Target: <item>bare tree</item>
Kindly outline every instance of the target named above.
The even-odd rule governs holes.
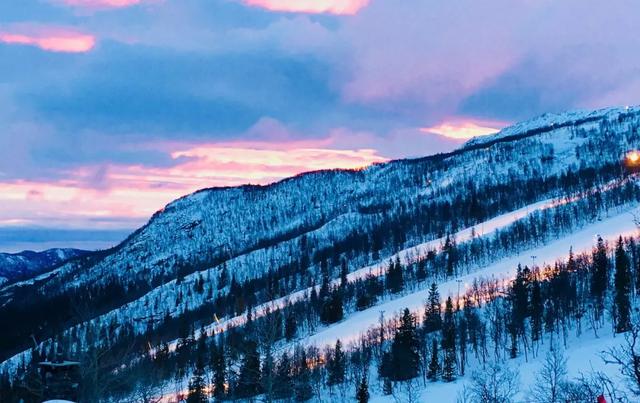
[[[592,369],[588,374],[582,374],[575,380],[566,384],[565,389],[565,397],[567,402],[596,402],[599,395],[605,395],[609,403],[626,403],[630,402],[623,391],[620,390],[619,385],[612,381],[607,375],[600,371],[596,371]]]
[[[640,396],[640,321],[636,319],[630,328],[632,329],[623,336],[625,340],[621,346],[612,348],[602,354],[603,361],[608,364],[614,364],[618,366],[621,373],[628,383],[630,391],[636,396]]]
[[[420,382],[418,378],[414,378],[409,380],[397,383],[393,390],[393,396],[396,403],[416,403],[421,401],[420,397],[421,389]]]
[[[548,351],[541,370],[537,375],[530,392],[530,401],[535,402],[539,402],[558,403],[566,401],[567,377],[567,359],[562,351],[558,347]]]
[[[129,361],[132,356],[133,348],[132,344],[115,352],[111,345],[90,347],[83,354],[80,361],[81,382],[80,383],[80,394],[84,401],[98,402],[112,391],[117,390],[121,387],[131,384],[134,380],[130,377],[125,375]]]
[[[500,364],[497,362],[492,362],[487,366],[485,370],[477,370],[473,372],[468,395],[466,401],[470,403],[491,403],[495,402],[510,403],[514,401],[514,397],[518,393],[520,383],[519,374],[516,369],[511,369],[508,365]]]

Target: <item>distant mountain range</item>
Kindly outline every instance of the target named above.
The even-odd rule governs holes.
[[[45,250],[41,252],[27,251],[12,254],[6,253],[0,253],[0,284],[8,283],[34,277],[46,272],[56,267],[62,263],[76,257],[84,255],[89,252],[83,250],[63,248]]]

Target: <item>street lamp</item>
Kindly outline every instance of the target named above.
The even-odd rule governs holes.
[[[635,173],[640,172],[640,152],[637,150],[632,150],[627,152],[624,158],[624,164],[623,162],[624,168],[628,171],[626,172]]]

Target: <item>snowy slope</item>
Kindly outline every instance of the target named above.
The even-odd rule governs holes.
[[[640,208],[634,207],[625,210],[568,236],[561,238],[542,247],[530,249],[515,256],[502,259],[494,264],[480,269],[472,274],[460,276],[456,279],[440,283],[438,287],[443,298],[450,296],[455,299],[458,294],[458,279],[460,283],[460,295],[462,295],[476,279],[494,279],[504,282],[512,280],[519,264],[526,265],[532,265],[532,256],[536,256],[536,264],[543,266],[567,258],[571,247],[576,254],[583,252],[590,252],[598,236],[609,241],[614,241],[620,236],[638,235],[638,229],[633,219],[634,215],[640,213]],[[354,313],[349,319],[334,325],[322,329],[313,335],[300,341],[308,345],[316,345],[320,346],[333,345],[338,338],[345,343],[356,341],[372,327],[377,326],[381,310],[387,317],[391,317],[401,312],[404,308],[408,308],[421,316],[428,293],[428,289],[424,289],[378,305],[366,310]]]
[[[0,277],[4,278],[8,281],[33,277],[52,269],[63,262],[75,257],[80,256],[88,252],[75,249],[51,249],[41,252],[25,251],[18,253],[11,254],[7,253],[0,253]]]
[[[405,263],[429,250],[441,248],[445,233],[451,231],[459,243],[477,236],[487,236],[535,212],[551,209],[565,201],[556,197],[589,198],[606,190],[607,183],[600,183],[596,192],[588,193],[599,176],[576,182],[577,171],[611,172],[628,149],[640,147],[640,107],[543,116],[506,129],[496,135],[474,140],[452,153],[375,165],[361,170],[339,170],[308,173],[270,185],[206,189],[172,202],[120,245],[91,259],[70,262],[49,273],[1,290],[0,308],[21,302],[13,296],[29,294],[52,297],[93,287],[109,287],[115,284],[123,289],[121,299],[95,316],[80,324],[132,324],[135,332],[142,333],[166,316],[175,318],[212,303],[211,299],[229,292],[229,287],[217,287],[217,279],[223,264],[236,281],[260,278],[271,270],[331,248],[354,234],[371,232],[390,218],[425,209],[422,217],[429,218],[429,209],[436,203],[448,204],[468,196],[471,192],[489,188],[499,190],[506,184],[516,183],[555,184],[544,191],[533,188],[522,190],[522,201],[503,210],[492,208],[483,222],[476,223],[468,217],[457,217],[460,221],[443,230],[421,233],[408,232],[398,245],[388,238],[376,254],[358,251],[349,254],[350,280],[360,279],[370,273],[379,274],[390,258],[397,256]],[[508,279],[519,262],[530,263],[530,255],[538,255],[537,263],[551,262],[566,255],[571,245],[577,250],[587,250],[592,246],[594,232],[615,236],[635,229],[628,210],[624,210],[594,225],[585,218],[583,229],[549,244],[494,263],[486,267],[467,268],[470,274],[458,279],[470,283],[477,275]],[[325,328],[305,339],[304,343],[322,345],[355,338],[378,320],[380,309],[390,316],[405,307],[420,309],[427,292],[420,290],[354,314],[348,320]],[[309,292],[309,284],[301,284],[289,295],[269,301],[260,307],[283,304]],[[456,294],[459,282],[453,280],[440,284],[442,294]],[[319,262],[310,262],[308,270],[317,285],[320,278]],[[202,294],[191,293],[199,277],[207,280]],[[223,325],[243,322],[241,317],[221,318]],[[220,325],[209,323],[211,331]],[[178,271],[187,267],[183,278]]]

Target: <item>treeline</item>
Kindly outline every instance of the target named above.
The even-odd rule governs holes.
[[[218,399],[238,399],[264,393],[304,400],[325,386],[345,394],[357,384],[363,397],[370,365],[376,367],[384,390],[393,394],[397,384],[410,379],[450,381],[463,374],[470,356],[485,364],[522,354],[536,355],[543,337],[547,335],[550,343],[564,343],[572,329],[579,334],[586,325],[596,332],[605,325],[608,312],[617,332],[629,331],[631,299],[640,282],[638,271],[640,251],[635,240],[618,240],[613,260],[601,239],[591,256],[571,256],[567,262],[544,270],[519,268],[515,279],[502,298],[498,283],[482,282],[474,284],[468,294],[460,301],[446,300],[444,312],[436,284],[432,283],[422,320],[407,310],[399,320],[384,323],[348,351],[340,344],[327,351],[312,350],[291,352],[274,357],[276,349],[283,341],[294,342],[297,335],[310,333],[319,325],[337,322],[351,311],[369,307],[378,299],[428,280],[457,273],[458,263],[452,264],[452,273],[447,273],[451,256],[462,260],[479,252],[468,245],[481,241],[476,239],[468,243],[447,242],[440,253],[431,253],[409,266],[400,265],[399,260],[391,261],[383,278],[371,277],[355,282],[346,282],[347,262],[342,261],[339,286],[330,286],[329,265],[323,265],[323,281],[317,293],[314,289],[308,298],[283,309],[269,312],[255,320],[249,307],[246,325],[211,338],[202,330],[197,340],[191,322],[185,317],[179,320],[180,340],[174,353],[165,342],[151,353],[143,337],[134,335],[132,329],[116,332],[117,323],[101,328],[99,334],[73,335],[65,341],[49,344],[41,351],[33,350],[34,357],[53,354],[53,350],[72,340],[84,339],[91,347],[97,338],[108,343],[97,348],[130,363],[129,353],[141,357],[115,378],[111,372],[121,364],[116,360],[102,369],[102,375],[114,384],[107,393],[124,396],[140,390],[155,391],[168,379],[183,379],[193,372],[192,390],[215,391],[215,386],[205,388],[215,376],[225,389],[218,388]],[[33,387],[26,388],[19,381],[10,386],[6,373],[0,383],[10,396],[28,397]],[[502,237],[496,235],[482,250],[495,250]],[[33,363],[24,362],[22,379],[28,379]],[[81,354],[78,346],[66,344],[64,351]],[[574,211],[572,206],[566,205],[559,208]],[[308,367],[303,366],[299,357],[304,357]],[[535,225],[528,230],[539,235]],[[279,368],[280,379],[274,383]]]
[[[529,246],[541,243],[557,234],[573,230],[578,226],[612,207],[638,199],[637,188],[628,182],[625,186],[612,188],[601,194],[535,213],[503,230],[498,231],[491,237],[477,237],[468,242],[456,244],[454,237],[447,237],[443,249],[439,251],[430,251],[411,264],[401,265],[399,260],[390,263],[384,277],[373,276],[351,283],[346,283],[346,276],[349,271],[349,263],[343,258],[337,270],[332,266],[332,262],[322,261],[320,265],[321,284],[318,291],[314,289],[306,300],[300,301],[288,308],[286,316],[290,322],[294,321],[304,334],[311,332],[319,325],[333,323],[340,320],[351,312],[368,308],[379,300],[406,290],[413,290],[430,281],[436,281],[458,275],[463,268],[488,263],[502,256],[522,250]],[[219,318],[250,312],[259,304],[290,293],[306,285],[314,285],[316,280],[309,270],[294,262],[275,271],[269,271],[265,277],[250,280],[240,283],[228,273],[224,265],[215,280],[216,290],[210,277],[198,276],[184,296],[179,291],[176,306],[180,306],[180,299],[206,294],[206,299],[211,301],[200,308],[175,317],[167,314],[163,318],[151,319],[144,336],[131,337],[135,332],[121,330],[117,322],[105,323],[99,326],[83,326],[74,329],[59,339],[72,346],[69,350],[79,352],[92,343],[91,333],[101,333],[108,336],[108,344],[117,348],[134,345],[137,350],[149,343],[154,345],[177,338],[185,339],[190,330],[199,323],[209,323],[215,314]],[[117,287],[113,291],[103,290],[96,291],[94,299],[106,293],[118,296]],[[340,287],[332,287],[330,279],[337,277],[342,278]],[[55,308],[41,312],[44,316]],[[24,312],[16,313],[16,317],[28,314]],[[160,320],[159,324],[153,324],[152,320]],[[212,299],[214,290],[218,296]]]
[[[570,196],[598,184],[603,184],[619,177],[619,165],[609,164],[598,169],[583,168],[575,172],[569,171],[554,176],[525,179],[512,177],[509,185],[489,185],[480,189],[469,181],[464,194],[457,188],[437,189],[434,193],[401,203],[396,206],[379,206],[368,213],[373,218],[367,227],[354,229],[328,246],[322,246],[312,237],[300,236],[299,249],[291,262],[270,270],[268,274],[251,279],[236,279],[236,283],[243,283],[242,300],[236,302],[236,314],[266,299],[253,296],[269,294],[266,298],[275,298],[293,290],[308,287],[311,283],[320,281],[322,263],[336,269],[343,258],[349,260],[352,266],[360,266],[403,248],[410,242],[414,244],[481,222],[500,213],[507,212],[545,197]],[[159,273],[131,278],[123,277],[113,273],[106,273],[98,284],[68,288],[66,283],[73,283],[73,272],[81,273],[109,256],[107,252],[92,255],[75,263],[77,267],[66,275],[52,277],[41,292],[39,281],[12,289],[13,296],[0,306],[0,323],[16,323],[0,335],[0,361],[29,347],[32,335],[38,340],[45,340],[72,326],[94,318],[144,296],[150,291],[176,279],[180,280],[193,273],[217,266],[222,269],[230,254],[216,249],[199,253],[186,259],[175,259],[161,264]],[[269,282],[268,275],[279,283],[287,282],[279,288],[280,294],[272,294],[265,285]],[[206,304],[199,313],[189,314],[194,318],[212,316],[212,304]],[[229,310],[216,299],[213,310],[222,318]],[[207,287],[208,300],[223,290],[229,292],[224,286]],[[135,263],[122,263],[120,269],[129,272]],[[225,286],[233,283],[229,277],[221,274],[214,279],[226,280]],[[162,304],[156,300],[152,305],[155,311]],[[178,299],[190,297],[178,292]],[[275,241],[264,247],[275,245]]]

